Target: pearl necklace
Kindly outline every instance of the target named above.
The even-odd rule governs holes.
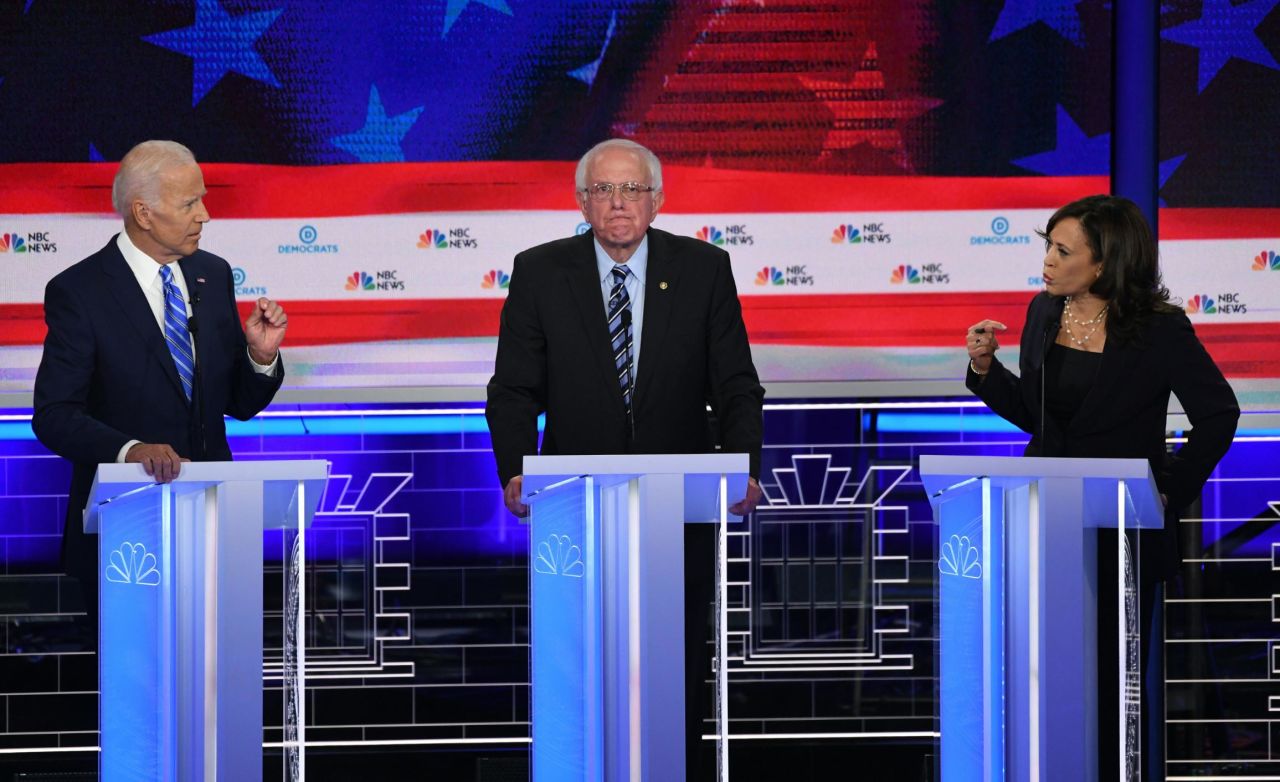
[[[1068,296],[1065,304],[1063,321],[1061,325],[1061,330],[1066,332],[1069,341],[1081,348],[1085,348],[1090,339],[1100,326],[1108,311],[1108,306],[1104,306],[1093,318],[1083,321],[1076,318],[1071,307],[1072,297]],[[1081,338],[1077,338],[1071,327],[1072,323],[1083,331],[1085,327],[1091,327]]]

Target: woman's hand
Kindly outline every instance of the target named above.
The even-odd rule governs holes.
[[[985,374],[989,371],[995,352],[1000,348],[995,332],[1007,330],[1006,326],[999,322],[987,319],[973,325],[967,330],[966,345],[972,369],[978,374]]]

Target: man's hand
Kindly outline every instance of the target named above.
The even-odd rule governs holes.
[[[265,297],[260,297],[257,301],[254,309],[244,323],[244,331],[252,360],[261,365],[269,365],[274,361],[284,337],[287,324],[287,317],[282,307],[277,303]]]
[[[156,444],[138,443],[130,448],[126,454],[124,461],[132,463],[140,463],[148,475],[154,477],[157,483],[167,483],[179,476],[181,463],[191,460],[182,458],[167,444]]]
[[[514,515],[518,517],[523,518],[528,515],[528,506],[521,502],[523,478],[521,474],[510,479],[504,490],[504,503],[507,509]]]
[[[754,511],[756,507],[763,498],[763,492],[757,480],[749,476],[746,497],[729,507],[729,512],[735,515],[741,516],[745,516]]]

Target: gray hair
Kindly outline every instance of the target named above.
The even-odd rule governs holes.
[[[634,154],[641,159],[648,171],[650,183],[656,191],[662,191],[662,169],[660,161],[654,153],[645,147],[628,139],[614,138],[600,142],[587,151],[578,162],[575,175],[575,182],[577,190],[585,190],[588,184],[586,180],[589,167],[596,157],[605,150],[614,148],[626,150]]]
[[[135,200],[140,199],[149,204],[154,205],[159,196],[159,174],[169,168],[197,163],[190,149],[177,142],[165,140],[149,140],[140,143],[131,149],[122,159],[112,187],[112,206],[121,217],[127,217]]]

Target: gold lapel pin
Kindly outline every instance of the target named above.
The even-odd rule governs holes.
[[[667,282],[662,280],[659,284],[659,288],[662,290],[667,290],[669,286]]]

